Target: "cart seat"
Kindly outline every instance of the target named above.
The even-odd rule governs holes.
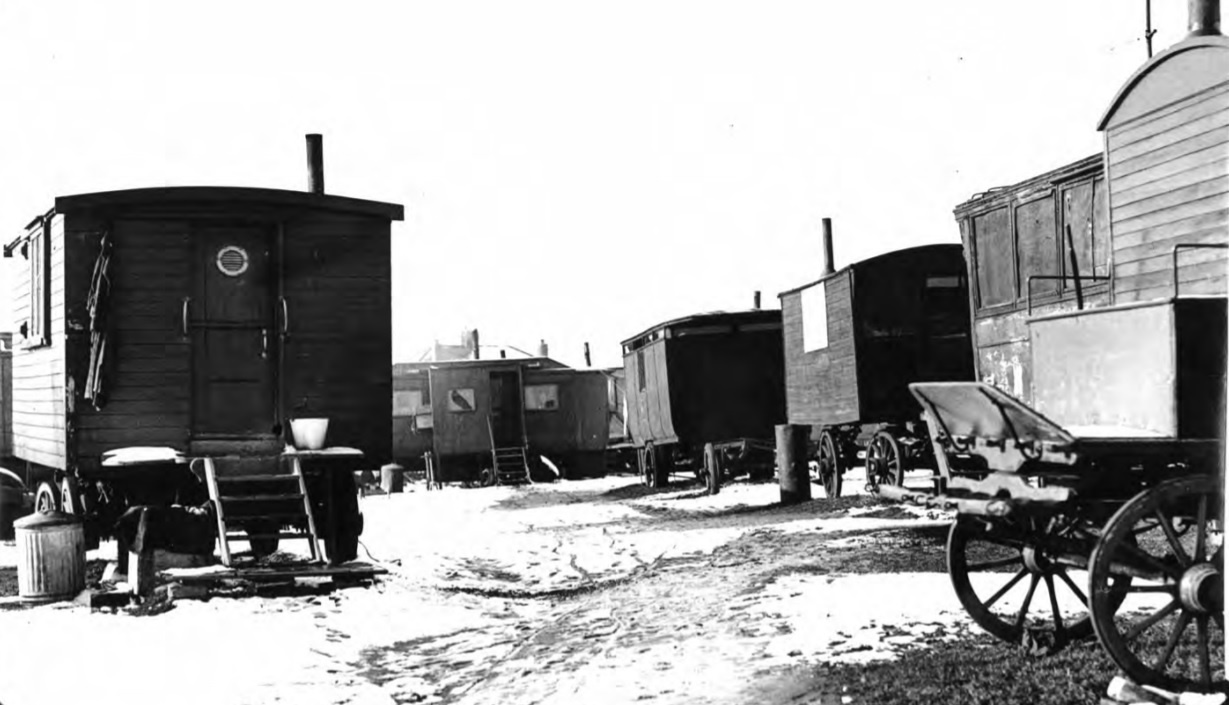
[[[1075,436],[1059,425],[998,388],[982,382],[928,382],[910,384],[909,389],[950,438],[974,438],[999,442],[1006,441],[1017,442],[1038,441],[1066,446],[1074,442]]]

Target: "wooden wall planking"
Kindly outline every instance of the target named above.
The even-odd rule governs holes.
[[[1229,83],[1222,83],[1147,112],[1137,108],[1134,114],[1108,125],[1106,140],[1112,208],[1114,283],[1115,303],[1125,303],[1166,297],[1174,295],[1173,248],[1180,243],[1229,244]],[[1224,294],[1229,276],[1223,251],[1197,249],[1180,253],[1178,277],[1183,294]]]
[[[108,311],[114,363],[104,378],[105,405],[99,410],[83,399],[76,404],[75,451],[84,459],[94,460],[103,452],[117,447],[155,445],[187,450],[191,421],[189,398],[192,377],[190,344],[182,335],[182,298],[190,294],[193,277],[191,224],[179,218],[122,218],[106,223],[82,219],[79,223],[70,222],[70,235],[75,239],[80,262],[74,268],[86,283],[77,289],[80,296],[88,296],[88,278],[92,274],[103,230],[109,231],[112,243],[111,276],[112,285]],[[73,370],[78,389],[85,389],[89,359],[88,312],[83,305],[77,310],[84,332],[75,342]]]
[[[65,439],[65,365],[64,268],[64,225],[62,216],[55,215],[44,226],[50,245],[48,291],[50,295],[49,345],[28,348],[19,333],[14,336],[14,351],[12,359],[12,453],[20,459],[58,469],[66,468]],[[12,295],[14,323],[19,326],[30,317],[29,290],[31,279],[27,260],[19,260]]]
[[[12,332],[0,332],[0,459],[11,457],[13,448],[12,439]]]
[[[387,220],[355,216],[317,213],[285,223],[283,270],[290,328],[285,344],[283,391],[286,417],[317,415],[330,417],[329,444],[354,446],[364,451],[374,463],[386,462],[392,458],[392,388],[390,227]]]
[[[814,425],[847,423],[858,419],[858,386],[853,325],[851,273],[847,270],[815,286],[826,286],[825,300],[827,304],[828,346],[821,350],[807,352],[803,350],[803,315],[800,290],[782,295],[782,311],[787,415],[790,423]]]

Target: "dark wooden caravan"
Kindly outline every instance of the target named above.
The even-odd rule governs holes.
[[[1110,304],[1110,252],[1109,201],[1101,155],[1095,155],[1008,187],[991,189],[958,206],[955,211],[968,260],[976,378],[1005,390],[1028,404],[1031,400],[1032,369],[1027,322],[1030,316],[1077,309],[1076,276],[1078,270],[1082,307],[1093,308]]]
[[[866,458],[868,483],[900,484],[908,468],[926,463],[929,452],[916,401],[909,395],[908,383],[925,380],[963,380],[972,379],[965,263],[960,245],[939,244],[904,249],[855,263],[812,283],[780,294],[784,328],[785,384],[789,423],[810,426],[813,452],[819,476],[829,496],[839,496],[842,474],[859,458]]]
[[[1229,244],[1229,58],[1229,41],[1224,37],[1195,35],[1154,57],[1125,83],[1097,127],[1106,135],[1104,152],[1006,188],[993,189],[958,206],[955,213],[969,257],[978,377],[1029,403],[1033,401],[1033,364],[1028,323],[1030,316],[1200,294],[1223,295],[1226,291],[1225,247]]]
[[[1191,0],[1191,36],[1153,58],[1127,81],[1098,126],[1105,132],[1104,172],[1094,160],[1072,166],[1070,177],[1038,178],[1035,200],[1020,185],[957,208],[966,241],[978,254],[971,258],[979,363],[994,362],[987,351],[1010,347],[1015,358],[1005,379],[981,369],[985,382],[911,385],[924,408],[943,479],[940,496],[885,486],[882,495],[959,510],[948,541],[948,567],[958,598],[977,624],[1010,643],[1043,644],[1055,649],[1094,633],[1117,666],[1135,682],[1174,691],[1224,691],[1224,629],[1224,508],[1227,320],[1225,251],[1229,236],[1229,41],[1219,35],[1217,0]],[[1067,193],[1090,190],[1094,205],[1068,217]],[[1073,598],[1087,606],[1084,614],[1063,613],[1056,606]],[[1036,290],[1030,316],[1026,285],[1030,274]],[[1029,399],[1027,406],[998,387]]]
[[[254,188],[168,187],[61,196],[3,251],[26,263],[12,291],[17,333],[13,367],[13,454],[38,473],[39,505],[88,512],[96,530],[106,533],[129,499],[117,492],[116,469],[101,462],[105,452],[124,447],[165,447],[185,458],[209,458],[218,475],[276,472],[290,436],[291,418],[328,417],[328,445],[358,449],[372,467],[391,459],[390,222],[404,217],[400,205],[313,193]],[[304,466],[339,461],[299,458]],[[172,498],[143,496],[148,503]]]
[[[533,476],[555,476],[545,469],[552,464],[560,477],[575,478],[602,474],[609,429],[608,377],[602,370],[576,370],[549,358],[530,358],[401,363],[394,365],[394,452],[400,462],[414,466],[425,461],[435,481],[477,481],[485,484],[526,482]]]
[[[638,453],[639,469],[648,485],[665,484],[674,469],[689,469],[708,478],[710,473],[702,473],[705,443],[713,443],[725,468],[748,470],[754,475],[772,475],[774,426],[785,419],[784,380],[780,310],[756,310],[739,312],[698,314],[661,323],[623,342],[628,429]]]

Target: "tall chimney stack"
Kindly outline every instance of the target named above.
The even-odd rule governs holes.
[[[480,359],[480,347],[479,342],[480,338],[478,329],[471,330],[471,342],[473,350],[474,359],[476,360]]]
[[[822,234],[824,261],[823,268],[823,275],[826,276],[835,273],[832,234],[832,223],[831,218],[826,217],[822,219]]]
[[[1189,36],[1211,36],[1220,35],[1220,0],[1188,0],[1188,19]]]
[[[548,357],[549,351],[547,344],[544,339],[540,339],[540,343],[538,347],[538,357]]]
[[[754,302],[753,307],[756,311],[761,309],[761,291],[757,290],[754,293]]]
[[[309,183],[309,191],[314,194],[324,194],[323,152],[322,135],[318,134],[306,134]]]
[[[586,368],[592,366],[591,362],[590,349],[589,343],[585,341],[584,346],[584,359]]]

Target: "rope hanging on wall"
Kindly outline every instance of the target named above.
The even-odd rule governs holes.
[[[109,269],[111,257],[111,245],[109,233],[104,232],[101,239],[99,253],[94,266],[87,302],[87,307],[90,318],[90,357],[87,379],[83,394],[84,398],[91,401],[95,409],[100,409],[105,405],[104,384],[104,371],[108,363],[109,338],[107,320],[110,286]]]

